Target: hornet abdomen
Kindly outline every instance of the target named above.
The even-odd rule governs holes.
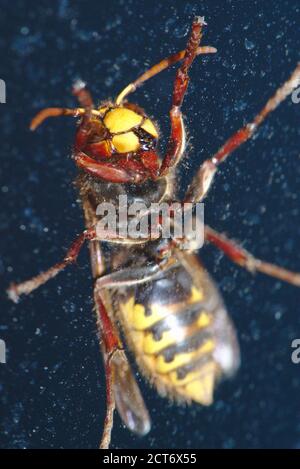
[[[159,278],[127,290],[121,294],[116,293],[115,299],[127,340],[135,355],[142,371],[155,386],[162,395],[167,395],[180,401],[195,401],[203,405],[212,404],[215,384],[220,378],[231,376],[238,368],[240,359],[238,343],[232,323],[227,313],[220,295],[212,280],[194,255],[183,252],[181,262],[162,274]]]

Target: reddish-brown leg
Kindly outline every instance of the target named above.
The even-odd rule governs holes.
[[[163,269],[167,268],[169,264],[168,261],[160,261],[159,265],[147,266],[136,270],[128,268],[117,271],[107,275],[101,276],[95,280],[94,297],[96,307],[97,321],[97,325],[100,332],[102,350],[104,359],[104,363],[106,374],[106,384],[107,406],[104,428],[100,445],[100,449],[105,449],[109,447],[110,440],[113,423],[113,414],[116,406],[124,423],[134,432],[144,436],[149,430],[151,425],[149,416],[138,386],[135,379],[119,338],[118,332],[114,322],[114,318],[109,313],[111,298],[107,293],[107,289],[135,285],[146,282],[160,275]]]
[[[115,352],[122,348],[117,332],[107,312],[102,298],[101,291],[98,287],[96,282],[94,292],[94,299],[96,308],[97,320],[97,324],[101,337],[101,345],[104,361],[106,380],[106,414],[102,436],[99,448],[102,449],[107,449],[109,446],[111,438],[111,433],[113,425],[113,416],[115,407],[114,386],[114,371],[111,365],[111,361]]]
[[[224,235],[217,232],[208,226],[206,224],[205,229],[205,240],[213,244],[218,248],[235,263],[243,267],[252,273],[256,272],[260,272],[294,285],[300,287],[300,273],[293,272],[273,264],[261,260],[254,257],[235,242],[229,239]]]
[[[91,229],[86,230],[80,235],[77,238],[72,244],[68,250],[66,255],[62,261],[56,264],[47,270],[32,278],[28,280],[18,284],[11,284],[7,291],[9,298],[13,301],[17,303],[19,299],[19,297],[23,294],[27,295],[54,277],[66,267],[71,264],[76,262],[77,258],[82,247],[86,240],[96,239],[96,232],[94,228],[89,228]]]
[[[116,404],[121,417],[128,427],[133,431],[142,435],[146,434],[150,428],[150,419],[142,397],[125,354],[122,348],[122,344],[119,338],[118,332],[105,306],[105,299],[110,301],[106,294],[106,290],[110,288],[118,288],[126,286],[135,285],[146,282],[160,275],[163,270],[168,268],[170,264],[168,259],[152,266],[148,266],[138,269],[138,271],[131,269],[124,269],[105,276],[99,277],[96,281],[94,291],[94,298],[96,307],[97,323],[101,338],[101,346],[103,354],[106,378],[106,393],[107,405],[106,414],[103,432],[100,444],[100,449],[107,449],[110,443],[112,427],[113,427],[113,416]]]
[[[42,110],[37,114],[35,116],[31,121],[30,126],[30,130],[34,131],[39,125],[41,125],[44,120],[50,117],[68,116],[77,117],[82,116],[80,115],[84,114],[85,110],[81,108],[74,109],[62,108],[46,108]]]
[[[82,108],[84,108],[85,112],[82,117],[80,125],[76,133],[75,142],[75,150],[78,151],[84,147],[87,143],[90,132],[90,122],[92,114],[93,105],[93,101],[90,92],[87,90],[86,85],[83,81],[78,80],[74,83],[72,93],[78,100]]]
[[[91,158],[81,151],[76,151],[74,155],[74,159],[77,165],[86,172],[96,177],[115,183],[139,183],[149,177],[150,172],[144,167],[142,163],[137,160],[129,159],[126,156],[122,157],[118,157],[118,161],[115,165],[109,161],[101,160],[102,161]]]
[[[185,134],[182,117],[181,108],[188,84],[189,80],[188,72],[197,54],[197,50],[202,36],[202,28],[205,23],[203,17],[196,17],[193,22],[190,36],[187,45],[184,58],[177,72],[174,85],[172,105],[170,112],[171,128],[171,134],[169,140],[168,147],[161,166],[159,173],[160,176],[164,176],[172,168],[176,166],[183,153],[185,145]]]
[[[18,284],[12,283],[7,291],[9,298],[16,303],[19,301],[19,297],[23,294],[27,295],[47,282],[63,270],[69,265],[75,263],[82,247],[85,241],[97,240],[98,241],[106,241],[112,243],[141,244],[149,240],[150,239],[133,240],[129,238],[120,236],[122,235],[117,233],[117,234],[106,229],[100,232],[100,228],[91,227],[86,230],[80,235],[77,238],[71,245],[62,261],[57,263],[53,266],[34,277]]]
[[[113,415],[116,406],[124,423],[134,432],[144,436],[150,429],[151,424],[149,415],[138,386],[124,351],[115,326],[105,306],[105,292],[100,285],[101,277],[96,282],[94,293],[97,317],[97,323],[101,339],[101,348],[103,353],[106,376],[106,395],[107,403],[106,414],[102,436],[100,444],[100,449],[107,449],[110,443],[113,424]]]
[[[113,390],[114,379],[113,370],[110,363],[110,356],[104,357],[105,365],[106,394],[106,412],[103,429],[101,440],[99,445],[99,449],[108,449],[110,444],[111,438],[111,434],[113,426],[113,419],[115,407],[115,398]]]
[[[124,100],[129,94],[134,92],[137,88],[141,87],[144,83],[150,79],[163,71],[172,65],[182,60],[185,56],[186,50],[183,50],[163,59],[158,63],[153,66],[147,70],[133,82],[127,85],[119,94],[116,99],[116,105],[122,104]],[[208,54],[212,54],[217,52],[216,48],[208,46],[198,47],[195,55]]]
[[[87,111],[93,109],[94,105],[93,100],[91,94],[86,87],[86,83],[81,80],[77,80],[73,85],[72,94],[78,99],[80,106],[84,108]]]
[[[22,294],[28,295],[29,294],[53,278],[69,265],[75,263],[82,247],[85,241],[97,240],[98,241],[106,241],[112,243],[141,244],[151,239],[132,240],[110,231],[106,229],[100,232],[100,228],[91,227],[86,230],[80,235],[77,238],[71,245],[62,261],[57,263],[53,266],[34,277],[18,284],[12,283],[7,291],[9,298],[13,301],[17,303]]]
[[[271,112],[275,110],[278,105],[297,87],[300,83],[300,63],[294,71],[288,81],[285,82],[268,101],[261,111],[256,116],[253,121],[238,131],[231,137],[224,144],[215,155],[203,163],[191,183],[187,191],[185,198],[185,202],[199,202],[205,197],[212,183],[215,174],[219,165],[225,161],[227,157],[231,155],[237,148],[249,139],[250,139],[258,127]]]
[[[100,116],[99,110],[93,109],[93,101],[91,96],[89,92],[85,87],[85,83],[79,80],[73,85],[73,93],[77,98],[81,106],[82,107],[74,109],[62,108],[46,108],[40,111],[32,120],[30,124],[30,129],[34,130],[46,119],[50,117],[69,116],[77,117],[82,116],[87,114],[89,115]]]

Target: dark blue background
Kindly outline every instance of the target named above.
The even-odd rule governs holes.
[[[70,156],[75,121],[65,118],[48,121],[34,135],[28,131],[28,123],[36,111],[45,106],[74,106],[69,87],[77,76],[86,80],[98,101],[117,94],[121,88],[162,57],[183,48],[193,14],[205,15],[208,24],[203,43],[217,46],[218,54],[197,60],[191,72],[192,82],[183,107],[189,130],[189,149],[182,165],[180,184],[184,187],[201,161],[217,149],[230,134],[254,115],[273,92],[290,74],[299,59],[299,29],[300,9],[298,0],[269,1],[136,1],[48,1],[0,0],[0,77],[7,82],[7,104],[0,104],[1,132],[0,190],[1,196],[0,230],[1,236],[0,262],[1,296],[0,338],[5,339],[8,349],[8,363],[0,366],[1,448],[96,447],[101,433],[105,405],[103,367],[98,347],[91,297],[91,280],[86,247],[80,258],[78,267],[71,268],[16,306],[5,299],[4,289],[10,281],[25,279],[59,260],[75,234],[83,230],[83,219],[72,183],[76,170]],[[242,366],[236,378],[218,387],[213,407],[178,407],[161,398],[141,379],[141,387],[152,416],[153,428],[147,437],[140,439],[126,431],[116,416],[113,434],[113,447],[183,448],[300,447],[300,367],[291,363],[291,340],[300,336],[299,289],[259,275],[255,277],[233,265],[212,247],[206,247],[201,255],[221,289],[237,329],[242,351]],[[263,126],[253,141],[243,146],[222,169],[206,202],[206,220],[217,229],[229,233],[257,256],[300,270],[299,185],[300,181],[299,136],[300,108],[288,99]],[[168,113],[174,69],[160,75],[135,94],[134,99],[158,120],[165,140],[168,130]]]

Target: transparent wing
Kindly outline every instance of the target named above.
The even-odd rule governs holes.
[[[111,358],[111,365],[114,376],[114,386],[113,384],[116,406],[121,418],[126,426],[132,431],[140,435],[144,435],[148,433],[151,427],[151,423],[150,418],[139,388],[128,361],[123,350],[117,350]]]

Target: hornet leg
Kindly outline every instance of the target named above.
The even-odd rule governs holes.
[[[274,264],[263,261],[254,257],[240,246],[233,241],[229,239],[224,235],[217,232],[208,226],[206,224],[205,229],[205,239],[214,245],[224,253],[231,260],[235,263],[243,267],[252,273],[260,272],[291,284],[300,287],[300,273],[293,272]]]
[[[275,110],[280,103],[288,96],[292,93],[295,88],[300,85],[300,63],[294,71],[291,76],[275,93],[267,102],[263,108],[256,116],[252,122],[239,130],[225,142],[225,143],[211,158],[204,161],[191,183],[185,195],[184,201],[193,203],[202,201],[206,195],[212,183],[215,174],[220,164],[224,162],[231,154],[245,142],[251,138],[256,130],[270,113]]]

